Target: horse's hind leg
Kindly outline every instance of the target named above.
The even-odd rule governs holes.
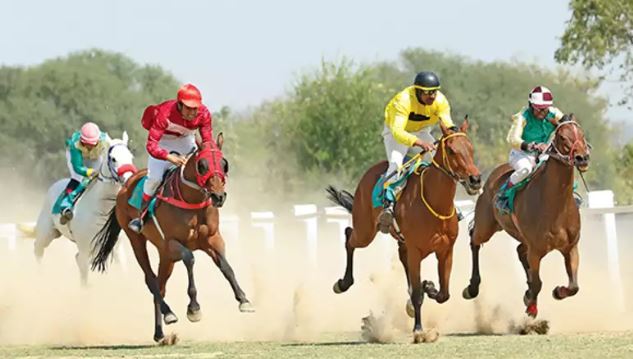
[[[479,265],[479,252],[481,245],[489,240],[499,229],[491,209],[478,211],[476,210],[474,225],[470,232],[471,241],[470,245],[472,258],[472,270],[469,285],[463,290],[462,294],[465,299],[472,299],[477,297],[479,293],[479,288],[481,280]],[[479,201],[476,203],[478,204],[477,208],[485,206],[479,206]]]
[[[239,303],[239,310],[242,312],[254,312],[255,309],[248,299],[238,283],[232,268],[225,257],[225,246],[224,241],[220,234],[217,232],[208,239],[208,246],[204,247],[203,249],[213,260],[216,265],[220,270],[229,283],[234,293],[236,299]]]
[[[40,261],[46,248],[50,245],[53,240],[61,236],[61,233],[56,229],[52,220],[48,213],[40,213],[35,229],[34,253],[37,260]]]
[[[176,262],[182,260],[187,270],[188,278],[188,287],[187,292],[190,299],[187,309],[187,317],[192,322],[197,322],[201,319],[200,306],[197,300],[197,290],[195,284],[193,273],[193,266],[195,261],[194,256],[191,250],[175,240],[169,240],[168,245],[169,255],[172,262]],[[164,291],[162,288],[160,293],[164,296]]]
[[[336,282],[333,287],[334,293],[342,293],[348,290],[354,283],[353,274],[353,262],[354,252],[356,248],[363,248],[369,245],[373,240],[376,234],[376,229],[370,230],[365,229],[364,231],[359,231],[358,227],[353,229],[350,227],[345,228],[345,235],[346,239],[345,243],[346,255],[346,268],[344,277]]]
[[[568,287],[561,286],[557,286],[553,291],[553,295],[555,299],[560,300],[570,296],[574,295],[578,292],[579,288],[577,280],[577,275],[579,260],[579,256],[577,244],[576,243],[567,253],[563,253],[567,275],[569,280]]]

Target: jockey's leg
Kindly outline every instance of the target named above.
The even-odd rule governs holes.
[[[72,211],[74,203],[79,191],[80,186],[80,182],[73,178],[69,182],[63,192],[64,196],[61,202],[60,207],[60,211],[61,215],[60,220],[60,224],[64,225],[73,218],[73,213]]]
[[[80,185],[84,177],[75,171],[71,161],[71,155],[69,150],[66,150],[67,167],[68,167],[71,179],[67,185],[64,191],[64,197],[60,206],[61,215],[60,220],[60,224],[65,225],[73,216],[72,207],[73,207],[75,198],[77,197],[75,193],[71,198],[71,196],[73,193]]]
[[[397,171],[398,167],[402,165],[404,158],[408,151],[409,147],[396,141],[391,132],[387,127],[383,132],[384,143],[389,165],[387,170],[384,176],[388,176]],[[395,197],[395,193],[389,191],[389,187],[398,180],[398,175],[394,175],[387,179],[384,184],[383,201],[383,210],[378,218],[378,222],[379,230],[383,233],[388,233],[393,222],[395,198],[391,197],[391,193]]]
[[[139,217],[132,219],[128,224],[129,229],[136,233],[140,233],[142,230],[146,216],[147,209],[150,202],[162,180],[163,175],[170,163],[166,161],[156,159],[152,157],[149,157],[148,162],[148,169],[147,178],[144,184],[142,203],[139,212]]]
[[[509,210],[510,206],[509,199],[507,193],[513,186],[527,178],[533,171],[535,164],[534,157],[525,152],[517,150],[512,150],[509,159],[509,163],[514,170],[506,183],[501,187],[497,202],[498,209]]]

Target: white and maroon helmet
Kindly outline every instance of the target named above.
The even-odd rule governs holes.
[[[553,96],[551,91],[547,88],[543,86],[538,86],[531,91],[529,95],[529,104],[533,107],[539,109],[547,108],[553,105]]]

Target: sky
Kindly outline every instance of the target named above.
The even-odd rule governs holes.
[[[91,48],[99,48],[123,53],[139,63],[157,64],[174,74],[179,80],[196,84],[203,91],[204,102],[214,110],[225,104],[237,110],[250,107],[283,94],[289,89],[298,73],[317,67],[322,59],[337,60],[344,56],[361,63],[379,60],[396,60],[400,51],[411,46],[453,53],[484,61],[517,59],[550,67],[556,66],[553,56],[570,15],[567,0],[533,0],[529,1],[485,0],[399,1],[321,0],[317,1],[287,0],[180,1],[160,0],[0,0],[0,65],[36,65],[47,59],[66,55],[70,52]],[[621,121],[631,117],[631,112],[612,107],[607,114],[611,120]],[[608,85],[600,93],[616,97],[623,92],[615,85]]]

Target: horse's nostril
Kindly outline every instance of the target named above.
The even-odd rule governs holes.
[[[478,176],[471,176],[473,175],[469,176],[469,179],[472,184],[479,184],[481,181],[481,176],[477,175]]]

